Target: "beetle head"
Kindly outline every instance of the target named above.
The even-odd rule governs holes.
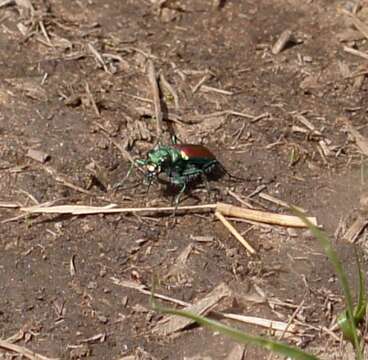
[[[167,148],[158,147],[148,152],[146,160],[142,161],[142,165],[145,165],[147,171],[146,175],[148,178],[152,178],[157,176],[163,171],[164,171],[167,166],[170,162],[171,156],[170,157],[170,152]]]

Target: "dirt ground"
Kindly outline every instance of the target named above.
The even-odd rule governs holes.
[[[152,89],[146,69],[151,62],[160,78],[163,117],[163,142],[169,142],[170,131],[183,142],[207,145],[230,173],[245,180],[233,181],[225,176],[210,182],[210,193],[199,183],[187,192],[180,205],[197,205],[218,201],[280,214],[291,214],[283,204],[268,200],[267,195],[302,208],[330,233],[353,285],[356,279],[354,251],[345,234],[364,208],[368,127],[366,123],[368,82],[365,52],[368,48],[361,23],[368,24],[367,2],[314,0],[223,1],[207,0],[176,1],[134,0],[21,0],[0,2],[0,339],[21,347],[15,352],[0,348],[0,359],[19,359],[24,348],[53,359],[270,359],[268,352],[250,347],[239,350],[234,342],[209,330],[191,326],[168,336],[159,331],[163,316],[152,310],[148,295],[138,290],[143,286],[151,290],[153,275],[159,279],[156,292],[187,303],[197,303],[223,282],[229,286],[232,295],[216,304],[215,311],[245,315],[288,323],[291,318],[295,334],[283,334],[284,340],[327,359],[349,358],[349,347],[340,341],[341,333],[329,331],[344,303],[337,280],[318,242],[305,230],[258,223],[231,222],[256,250],[255,256],[248,253],[211,212],[184,212],[173,218],[171,213],[74,215],[62,214],[27,214],[20,208],[38,205],[82,205],[132,207],[171,206],[172,194],[162,185],[154,183],[148,193],[140,172],[135,170],[120,190],[112,187],[125,177],[130,166],[128,157],[143,158],[157,141],[156,120]],[[227,319],[226,323],[255,334],[273,336],[267,328]],[[292,40],[276,55],[273,46],[284,30],[291,30]],[[364,228],[355,238],[364,254],[366,235]],[[167,306],[178,306],[171,302],[161,302]]]

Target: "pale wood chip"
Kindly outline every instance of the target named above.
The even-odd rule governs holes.
[[[59,360],[55,358],[50,358],[39,354],[32,351],[22,346],[16,345],[17,344],[12,344],[4,340],[0,340],[0,348],[10,351],[12,351],[18,354],[27,359],[34,360]]]
[[[41,163],[43,163],[47,161],[50,157],[50,155],[40,150],[32,149],[28,149],[26,156],[32,159]]]
[[[368,156],[368,139],[362,135],[352,126],[350,122],[347,118],[343,118],[342,120],[343,120],[346,126],[348,131],[352,136],[355,140],[356,144],[363,155]]]
[[[198,315],[205,315],[211,311],[221,300],[227,297],[231,296],[231,291],[229,287],[225,284],[221,283],[210,293],[205,297],[194,304],[184,308],[184,310]],[[189,325],[194,323],[194,321],[183,317],[174,316],[169,315],[152,330],[162,335],[167,335],[172,334],[184,329]]]
[[[360,215],[358,217],[346,232],[344,236],[344,239],[349,242],[352,243],[356,242],[356,241],[361,233],[368,224],[368,220],[367,218]]]
[[[292,30],[285,30],[279,37],[278,39],[272,47],[272,49],[271,50],[274,55],[278,54],[286,48],[288,44],[289,44],[294,41],[293,35],[291,31]]]

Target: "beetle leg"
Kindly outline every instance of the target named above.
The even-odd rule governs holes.
[[[175,198],[175,203],[173,215],[175,218],[176,212],[176,211],[179,205],[179,201],[181,196],[185,191],[186,187],[186,183],[184,182],[182,187],[180,191]]]
[[[113,185],[112,190],[115,190],[121,187],[122,187],[122,186],[127,179],[131,174],[134,166],[134,164],[132,163],[127,173],[123,179],[117,183]]]
[[[152,182],[152,180],[150,177],[148,181],[146,195],[148,195]]]
[[[204,184],[205,184],[207,192],[207,200],[210,201],[210,190],[211,192],[210,188],[209,183],[207,176],[208,175],[204,172],[206,171],[201,171],[200,175],[202,179]]]

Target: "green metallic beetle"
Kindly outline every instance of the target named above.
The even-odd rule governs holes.
[[[211,173],[218,166],[222,166],[213,154],[205,147],[201,145],[185,144],[175,144],[168,146],[159,146],[148,152],[146,159],[142,160],[136,160],[137,165],[145,167],[146,172],[145,176],[149,184],[162,173],[166,175],[170,183],[181,188],[176,198],[175,202],[177,207],[180,198],[189,183],[200,178],[207,182],[207,175]]]
[[[207,177],[217,166],[221,169],[231,177],[232,177],[224,168],[212,153],[205,147],[201,145],[187,144],[180,144],[174,143],[171,145],[158,145],[147,153],[146,159],[135,160],[124,179],[113,186],[114,190],[122,186],[131,173],[134,166],[143,167],[145,181],[148,185],[148,189],[155,179],[159,179],[160,174],[165,174],[169,183],[181,189],[175,199],[175,207],[178,206],[180,197],[186,189],[188,184],[196,180],[201,179],[205,182],[208,189]]]

